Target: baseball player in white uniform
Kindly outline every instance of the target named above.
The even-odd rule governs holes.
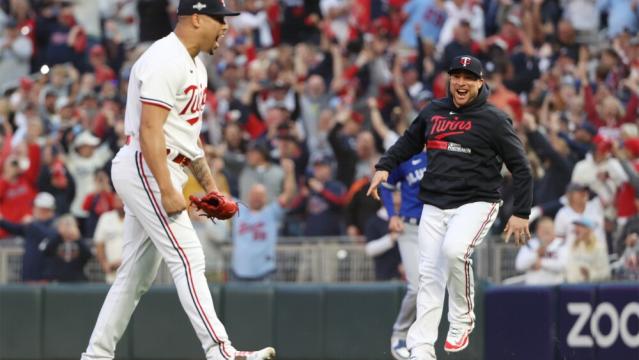
[[[435,360],[435,345],[446,289],[449,295],[449,328],[444,347],[446,352],[459,352],[467,347],[475,324],[474,307],[474,282],[472,270],[472,253],[489,231],[497,215],[500,204],[501,167],[505,164],[512,174],[515,197],[513,214],[505,227],[507,241],[512,233],[518,244],[529,239],[528,218],[532,201],[532,175],[523,147],[512,126],[512,122],[505,113],[486,102],[490,91],[484,84],[482,66],[479,60],[471,56],[461,56],[454,58],[449,68],[450,79],[448,97],[435,100],[425,107],[407,130],[378,162],[368,193],[378,198],[377,187],[389,179],[389,173],[401,163],[421,151],[426,144],[428,164],[420,183],[419,199],[424,203],[418,230],[419,262],[419,282],[417,298],[417,316],[407,335],[407,345],[412,360]]]
[[[225,329],[216,314],[204,273],[204,256],[201,244],[187,214],[182,188],[188,178],[183,168],[187,166],[207,192],[216,191],[217,187],[205,158],[199,139],[207,85],[207,72],[198,55],[201,51],[212,54],[219,45],[218,41],[228,29],[224,17],[239,15],[225,8],[223,0],[181,0],[178,9],[179,19],[174,32],[154,43],[140,58],[133,67],[129,82],[125,120],[127,143],[113,159],[112,178],[115,188],[125,205],[123,261],[101,310],[86,350],[82,355],[82,360],[113,359],[117,342],[121,337],[140,298],[151,286],[162,260],[168,265],[176,286],[181,304],[201,342],[207,360],[235,359],[242,360],[274,359],[275,350],[269,347],[255,352],[238,351],[232,346]]]

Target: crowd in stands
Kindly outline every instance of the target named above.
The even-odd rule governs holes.
[[[265,224],[211,223],[193,214],[193,221],[207,252],[207,269],[219,274],[216,248],[249,232],[253,239],[269,236],[361,236],[370,242],[384,237],[385,214],[379,203],[365,195],[374,163],[431,99],[446,96],[447,66],[456,55],[471,54],[483,60],[490,101],[509,114],[529,156],[535,177],[534,206],[531,217],[538,231],[517,262],[518,270],[533,272],[546,271],[551,279],[577,281],[639,277],[639,228],[639,137],[637,109],[639,102],[639,0],[226,0],[227,7],[243,11],[239,17],[227,19],[231,27],[214,56],[201,55],[209,74],[202,137],[219,188],[264,218]],[[24,281],[83,280],[82,268],[95,245],[95,255],[110,280],[119,265],[123,206],[109,181],[110,160],[126,140],[123,126],[128,76],[135,60],[154,41],[170,33],[176,18],[177,0],[0,0],[0,170],[0,236],[21,235],[25,240]],[[401,278],[401,267],[394,236],[386,237],[386,248],[373,245],[378,279]],[[512,204],[510,177],[504,170],[504,205],[493,232],[500,232]],[[268,266],[247,269],[234,263],[243,278],[262,278],[274,269]],[[203,191],[192,178],[185,190],[185,196]],[[278,231],[265,231],[266,223]]]

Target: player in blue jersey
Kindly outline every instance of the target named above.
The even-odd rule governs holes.
[[[418,197],[421,178],[426,170],[427,162],[427,152],[421,152],[404,162],[391,172],[387,180],[380,189],[380,193],[382,201],[389,214],[389,231],[399,233],[398,242],[400,253],[408,282],[407,291],[402,302],[399,313],[393,327],[393,331],[391,339],[391,353],[394,358],[400,360],[409,359],[410,354],[406,346],[406,337],[408,330],[416,318],[416,304],[418,285],[418,266],[419,260],[418,231],[423,205]],[[398,188],[401,192],[401,204],[398,212],[395,210],[391,195]]]

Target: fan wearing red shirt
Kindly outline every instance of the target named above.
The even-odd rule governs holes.
[[[40,166],[40,154],[39,147],[33,143],[28,146],[28,159],[24,157],[21,161],[15,156],[9,156],[2,164],[2,176],[0,179],[0,214],[7,220],[13,222],[21,222],[32,213],[33,201],[37,193],[37,187],[36,183]],[[0,239],[9,236],[4,230],[0,230]],[[28,166],[23,165],[28,161]]]
[[[96,188],[95,192],[89,193],[85,198],[83,202],[82,209],[87,212],[89,215],[84,225],[83,234],[87,237],[92,237],[96,227],[99,217],[104,213],[115,209],[115,194],[110,183],[109,177],[106,171],[102,169],[98,169],[95,173],[95,180]]]

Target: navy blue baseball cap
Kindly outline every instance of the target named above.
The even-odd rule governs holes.
[[[471,73],[479,78],[483,78],[483,68],[480,60],[472,56],[468,55],[462,55],[454,58],[451,62],[449,66],[448,73],[450,74],[462,71],[465,71]]]
[[[178,8],[178,15],[182,16],[186,15],[199,14],[214,16],[236,16],[240,14],[239,12],[233,11],[226,8],[225,0],[180,0]]]

